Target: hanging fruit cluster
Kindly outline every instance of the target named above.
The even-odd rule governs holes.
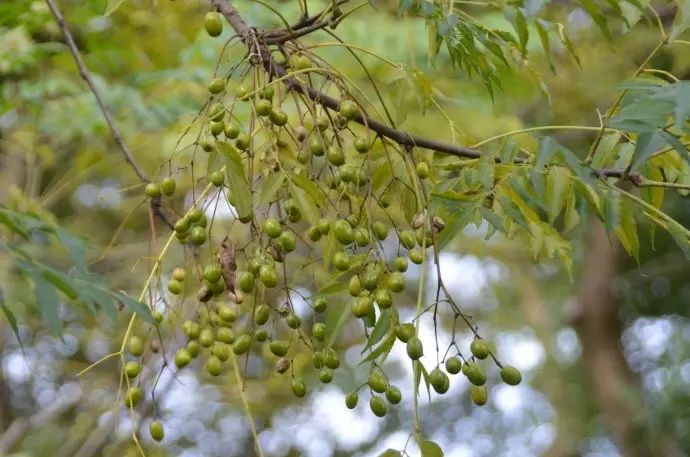
[[[218,199],[198,199],[174,225],[174,238],[195,256],[196,289],[192,294],[189,266],[170,268],[166,278],[170,319],[186,312],[172,303],[192,303],[193,311],[180,326],[187,342],[175,351],[173,363],[180,370],[199,359],[205,373],[215,378],[232,367],[232,361],[251,352],[269,359],[297,398],[306,395],[305,371],[294,362],[308,354],[316,378],[325,385],[333,380],[342,362],[334,344],[339,328],[328,328],[322,316],[335,312],[360,322],[367,338],[363,361],[370,366],[368,380],[344,397],[347,408],[356,408],[360,390],[368,390],[371,413],[381,418],[402,399],[401,389],[391,383],[381,364],[395,343],[404,344],[414,367],[439,395],[449,391],[450,375],[462,374],[472,383],[471,400],[479,406],[487,403],[486,376],[479,362],[490,357],[500,368],[505,383],[516,386],[522,378],[516,368],[500,365],[487,342],[477,337],[470,347],[471,356],[464,358],[455,342],[450,343],[457,354],[444,356],[440,364],[427,371],[420,360],[426,354],[416,325],[429,311],[445,306],[457,317],[462,315],[450,296],[431,304],[420,302],[412,322],[401,322],[397,304],[407,286],[405,275],[410,261],[418,266],[438,259],[438,238],[446,228],[442,218],[434,214],[426,195],[435,184],[431,153],[403,148],[368,129],[364,120],[369,113],[332,68],[296,44],[270,50],[274,59],[289,72],[287,77],[270,76],[249,57],[223,74],[216,75],[208,85],[209,100],[203,112],[194,152],[195,161],[208,164],[205,195],[216,188]],[[209,221],[219,198],[226,198],[237,216],[231,227],[223,227],[223,242],[216,245]],[[286,87],[287,78],[340,96],[338,109],[329,109]],[[146,185],[145,194],[152,198],[173,196],[177,187],[174,178]],[[209,36],[221,36],[223,24],[218,13],[208,13],[204,24]],[[131,385],[125,396],[125,403],[133,408],[142,399],[142,386]],[[143,356],[143,343],[137,335],[129,337],[129,352],[134,359]],[[129,360],[124,367],[127,380],[134,380],[142,369],[139,361]],[[309,304],[308,319],[300,318],[294,300]],[[151,422],[151,437],[162,440],[163,430],[160,422]],[[208,251],[213,252],[203,267],[200,261]],[[165,319],[159,312],[155,320]]]

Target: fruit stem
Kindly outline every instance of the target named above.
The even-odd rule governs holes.
[[[263,451],[260,444],[254,422],[244,390],[242,377],[240,375],[239,367],[234,353],[231,350],[231,360],[233,365],[233,369],[237,382],[239,393],[248,422],[251,433],[254,441],[257,454],[258,457],[264,457]]]
[[[422,245],[422,261],[419,276],[417,303],[415,314],[415,336],[419,336],[420,318],[423,308],[423,296],[424,292],[425,274],[426,240],[423,236]],[[419,384],[417,380],[420,375],[419,371],[421,362],[418,360],[413,362],[413,380],[414,394],[413,399],[414,427],[415,437],[418,444],[421,443],[421,427],[418,408]]]

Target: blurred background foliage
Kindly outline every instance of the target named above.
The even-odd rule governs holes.
[[[639,263],[611,244],[592,219],[570,234],[574,247],[575,280],[571,282],[559,263],[534,263],[524,245],[501,238],[482,241],[486,228],[464,230],[449,247],[441,262],[464,309],[470,312],[504,359],[522,369],[527,382],[511,392],[503,386],[492,387],[488,406],[471,409],[466,385],[454,385],[446,396],[422,396],[424,429],[451,456],[545,456],[690,455],[690,338],[688,262],[667,234],[657,231],[654,239],[642,233]],[[90,92],[81,79],[44,2],[11,0],[0,3],[0,204],[18,213],[33,212],[88,240],[90,269],[107,278],[113,289],[135,294],[155,255],[141,186],[120,156]],[[376,9],[363,7],[336,30],[339,38],[419,70],[460,132],[455,140],[468,145],[507,131],[541,125],[598,125],[597,110],[604,112],[615,97],[618,84],[630,77],[660,39],[654,20],[641,20],[629,32],[623,23],[615,23],[609,40],[579,6],[556,7],[553,14],[565,25],[581,63],[566,49],[553,44],[554,73],[536,40],[530,40],[531,55],[521,67],[496,69],[502,87],[490,95],[483,82],[451,68],[448,53],[441,52],[431,65],[427,56],[428,34],[423,20],[397,16],[398,1],[378,0]],[[75,374],[119,345],[127,315],[112,317],[62,305],[58,308],[65,329],[56,337],[45,324],[7,255],[0,256],[6,302],[18,320],[19,343],[6,319],[0,328],[0,453],[15,456],[137,456],[132,444],[130,415],[115,405],[118,365],[107,361],[78,379]],[[127,0],[109,17],[103,13],[117,2],[63,0],[59,2],[82,54],[138,162],[151,175],[168,172],[166,162],[177,141],[207,98],[206,85],[215,68],[219,45],[203,33],[203,16],[210,6],[201,0]],[[359,339],[348,338],[347,327],[339,344],[350,364],[344,376],[325,388],[310,378],[315,395],[297,402],[283,383],[256,359],[247,367],[247,392],[267,455],[378,455],[384,448],[404,448],[412,423],[406,408],[380,422],[359,410],[345,411],[341,393],[354,387]],[[187,371],[178,377],[162,376],[159,403],[142,409],[141,423],[147,425],[154,412],[167,424],[163,446],[142,440],[150,456],[246,456],[254,452],[232,377],[216,383]],[[395,89],[389,67],[364,53],[360,56],[403,122],[399,126],[435,139],[452,140],[446,119],[434,110],[423,111]],[[650,65],[684,80],[690,75],[689,48],[681,45],[664,48]],[[362,87],[369,87],[367,77],[345,49],[325,46],[315,51]],[[58,242],[29,243],[28,250],[47,264],[66,270],[73,265]],[[233,1],[248,22],[262,28],[282,25],[270,11],[253,1]],[[553,134],[558,141],[584,156],[594,135],[566,129]],[[510,29],[510,22],[492,8],[457,2],[488,25]],[[664,208],[686,226],[690,225],[690,203],[669,193]],[[171,172],[184,192],[192,188],[189,164],[178,162]],[[289,19],[298,17],[297,1],[272,2]],[[406,378],[398,348],[390,356],[402,380]],[[526,133],[512,138],[533,149],[538,137]],[[671,21],[674,8],[666,3],[657,5],[663,21]],[[334,40],[323,33],[305,39],[314,45]],[[625,392],[625,402],[610,401],[611,392]],[[145,376],[155,377],[158,367],[146,367]],[[408,287],[410,304],[417,291]]]

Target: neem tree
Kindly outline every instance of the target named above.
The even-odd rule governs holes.
[[[47,0],[84,78],[96,96],[122,154],[143,184],[153,212],[171,231],[136,301],[109,291],[97,282],[67,277],[25,257],[21,264],[44,295],[54,286],[72,298],[103,309],[117,299],[134,310],[120,350],[101,359],[120,358],[123,403],[133,411],[145,396],[155,397],[156,384],[139,380],[143,363],[159,366],[161,370],[202,370],[212,377],[232,373],[243,396],[243,362],[252,354],[272,365],[297,398],[308,394],[304,378],[312,369],[323,384],[338,376],[341,357],[334,344],[347,322],[356,321],[365,339],[361,363],[370,367],[368,379],[344,398],[345,407],[354,408],[361,398],[379,418],[401,401],[401,391],[387,379],[384,363],[394,344],[405,344],[414,380],[413,435],[425,456],[443,455],[438,445],[426,439],[416,410],[420,387],[446,393],[452,376],[463,374],[472,385],[471,398],[479,407],[488,401],[485,370],[497,370],[505,384],[519,385],[521,372],[506,364],[448,292],[439,264],[439,253],[465,226],[487,224],[487,239],[495,234],[527,242],[535,258],[556,257],[571,271],[571,246],[564,236],[589,214],[601,220],[633,257],[639,250],[637,222],[644,218],[669,233],[690,258],[689,231],[660,209],[667,189],[686,195],[690,189],[689,125],[690,86],[661,72],[663,78],[639,79],[654,55],[664,47],[690,45],[677,37],[690,25],[688,2],[680,2],[671,29],[647,2],[607,1],[604,8],[589,1],[578,2],[605,34],[645,19],[659,27],[659,42],[601,119],[589,151],[572,152],[545,135],[536,150],[527,150],[510,141],[511,131],[468,147],[413,135],[396,127],[393,114],[402,107],[388,107],[370,75],[370,87],[360,88],[314,51],[321,46],[343,46],[369,74],[359,55],[372,52],[339,39],[333,31],[355,11],[378,6],[376,1],[324,1],[318,13],[304,0],[297,0],[303,14],[298,19],[281,16],[281,3],[255,1],[278,16],[284,27],[262,30],[246,22],[230,0],[213,0],[202,24],[209,35],[219,37],[228,26],[234,35],[218,44],[218,66],[208,86],[209,98],[153,180],[138,166],[100,96],[54,1]],[[478,2],[399,0],[398,13],[427,23],[430,60],[445,51],[458,71],[483,80],[490,95],[501,83],[496,69],[526,62],[528,38],[539,39],[549,60],[556,47],[578,58],[563,26],[554,20],[564,13],[561,7],[546,8],[543,1],[479,4],[502,11],[514,26],[514,32],[488,28],[464,9]],[[377,56],[393,68],[401,104],[414,100],[423,108],[442,110],[422,72]],[[435,276],[419,275],[417,307],[411,320],[400,319],[395,296],[405,289],[408,263],[435,265]],[[419,323],[427,318],[437,331],[439,318],[453,320],[453,338],[425,348],[418,337]],[[192,202],[177,197],[171,164],[187,162],[192,158]],[[231,204],[237,216],[229,226],[214,224],[215,209],[221,197]],[[30,223],[17,214],[3,212],[3,224],[17,230]],[[336,41],[307,45],[301,40],[313,33],[327,33]],[[470,347],[459,347],[454,331],[470,331],[476,336]],[[297,299],[314,309],[308,320],[299,318],[293,305]],[[185,250],[187,263],[174,265],[165,257],[173,250]],[[40,226],[74,248],[76,241],[57,228]],[[163,439],[164,426],[156,419],[149,424],[152,439]],[[247,418],[255,437],[256,453],[262,455],[248,403],[243,397]],[[244,48],[244,58],[229,62],[228,49]],[[424,300],[427,286],[436,290],[433,301]],[[404,455],[407,451],[387,450],[385,456]],[[454,139],[455,120],[447,119]],[[143,455],[136,432],[132,437]]]

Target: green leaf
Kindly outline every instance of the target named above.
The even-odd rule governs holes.
[[[402,457],[403,454],[399,451],[392,449],[389,448],[382,452],[378,457]]]
[[[545,22],[538,18],[534,23],[536,29],[541,41],[545,56],[547,60],[550,70],[555,73],[555,66],[551,54],[551,50],[550,39],[546,27],[544,26]]]
[[[421,457],[443,457],[444,454],[440,446],[436,443],[432,441],[428,440],[424,440],[419,443],[421,453]]]
[[[527,52],[527,45],[529,37],[525,15],[521,9],[512,7],[505,7],[504,11],[507,18],[512,24],[518,36],[520,52],[524,58]]]
[[[549,222],[553,224],[556,219],[564,208],[571,192],[571,181],[569,168],[555,166],[550,168],[546,176],[546,192],[545,197],[548,204],[548,214]]]
[[[650,158],[652,154],[662,148],[665,143],[664,137],[657,132],[643,132],[638,135],[632,162],[631,167],[632,170],[637,170],[639,166]]]
[[[388,354],[392,348],[395,342],[396,338],[394,331],[387,334],[386,338],[377,345],[358,365],[374,360],[383,354]]]
[[[639,262],[639,251],[640,245],[637,230],[637,225],[632,211],[627,201],[621,201],[620,209],[620,224],[615,229],[615,233],[626,251]]]
[[[281,172],[275,172],[265,177],[262,185],[262,189],[259,201],[259,205],[265,205],[276,198],[278,191],[283,184],[285,180],[285,174]]]
[[[62,322],[59,315],[59,298],[55,289],[38,270],[34,270],[31,276],[34,284],[34,290],[37,306],[46,321],[53,335],[58,336],[62,333]]]
[[[605,195],[604,223],[608,233],[612,233],[616,227],[620,224],[620,219],[621,209],[620,196],[616,191],[608,190]]]
[[[110,292],[114,298],[120,301],[132,311],[141,317],[147,322],[155,325],[155,322],[151,314],[149,309],[146,305],[142,303],[137,300],[133,299],[124,293],[120,292]]]
[[[539,145],[537,155],[535,167],[538,170],[542,170],[549,162],[558,149],[558,145],[554,139],[550,137],[542,137],[539,141]]]
[[[225,158],[227,179],[228,186],[230,190],[234,195],[236,204],[236,209],[240,218],[250,218],[253,212],[252,194],[245,174],[243,161],[238,152],[230,143],[220,142],[216,145]]]
[[[413,370],[415,370],[415,377],[416,375],[415,383],[418,389],[422,378],[424,379],[429,401],[431,401],[430,386],[429,374],[423,364],[419,360],[415,360],[413,363]],[[419,396],[419,389],[417,392]]]
[[[388,310],[383,310],[380,315],[373,330],[368,339],[366,344],[360,353],[363,354],[371,347],[377,344],[392,328],[390,324],[390,314]]]
[[[78,298],[78,293],[71,278],[63,273],[49,268],[43,268],[43,274],[44,278],[54,285],[58,289],[66,295],[70,300],[74,300]]]
[[[328,200],[318,185],[304,175],[289,174],[290,181],[295,185],[299,187],[306,192],[308,196],[312,199],[317,206],[322,208],[326,207]]]
[[[86,240],[85,240],[70,233],[59,227],[55,229],[55,233],[60,243],[67,251],[78,270],[82,271],[82,272],[86,270]]]
[[[306,219],[311,225],[317,225],[320,215],[315,201],[302,188],[292,185],[290,191],[298,206],[300,208]]]
[[[676,243],[680,248],[687,258],[690,259],[690,241],[687,235],[687,231],[683,229],[683,227],[676,223],[668,224],[668,230],[671,235]]]
[[[580,0],[580,3],[584,10],[588,13],[595,23],[599,28],[606,38],[610,40],[612,38],[610,31],[608,27],[608,22],[606,16],[602,13],[602,9],[598,6],[591,0]]]
[[[681,34],[690,27],[690,0],[676,0],[677,6],[678,8],[675,17],[674,22],[669,38],[670,42],[674,40]]]
[[[125,0],[107,0],[107,3],[104,15],[108,16],[115,12],[115,11],[121,7]]]
[[[0,307],[7,320],[8,323],[19,343],[19,344],[23,346],[19,335],[18,330],[17,321],[15,316],[11,309],[7,306],[4,291],[1,287],[0,290]]]

